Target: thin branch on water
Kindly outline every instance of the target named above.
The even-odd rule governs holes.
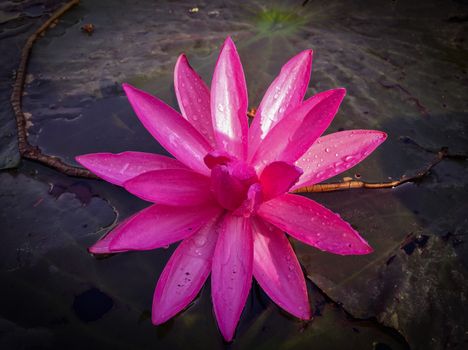
[[[293,193],[307,193],[328,192],[363,188],[368,189],[377,189],[394,188],[409,182],[413,183],[420,181],[429,174],[432,169],[444,159],[447,158],[447,151],[439,151],[435,159],[427,166],[423,169],[419,171],[414,175],[409,177],[403,176],[398,180],[387,182],[371,183],[357,180],[353,180],[336,183],[316,184],[311,186],[307,186],[296,189]]]
[[[57,157],[45,154],[37,147],[31,145],[28,140],[27,135],[27,121],[22,108],[22,98],[28,63],[32,48],[34,44],[41,35],[64,14],[70,9],[79,3],[79,0],[71,0],[65,4],[51,15],[52,16],[28,38],[25,45],[22,50],[21,54],[19,67],[16,71],[16,77],[11,98],[11,104],[16,118],[18,138],[18,146],[21,157],[35,161],[44,164],[61,172],[67,175],[89,178],[98,178],[93,174],[85,169],[67,164]]]
[[[430,174],[431,170],[444,159],[459,160],[468,160],[468,154],[454,153],[449,153],[448,147],[441,147],[439,150],[422,146],[412,139],[406,136],[400,137],[400,141],[413,146],[425,152],[435,154],[436,156],[432,162],[412,176],[404,176],[397,180],[386,182],[372,183],[356,180],[345,181],[336,183],[317,184],[300,188],[294,191],[294,193],[307,193],[326,192],[364,188],[367,189],[377,189],[394,188],[409,182],[413,183],[421,181],[425,177]]]

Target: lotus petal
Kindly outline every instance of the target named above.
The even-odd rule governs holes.
[[[268,164],[274,161],[281,161],[293,163],[303,155],[314,142],[326,129],[333,119],[345,94],[345,89],[335,89],[318,94],[304,102],[301,106],[282,119],[268,134],[259,146],[257,151],[252,159],[251,163],[259,172]]]
[[[248,101],[246,84],[243,70],[237,50],[231,38],[228,36],[222,48],[214,71],[211,88],[211,109],[213,121],[213,125],[217,147],[241,159],[245,159],[247,154],[248,127],[247,114]]]
[[[155,97],[128,84],[123,84],[123,87],[132,106],[137,116],[145,127],[162,146],[176,158],[190,168],[201,173],[208,175],[209,171],[203,161],[204,156],[213,149],[208,142],[192,125],[173,109]]]
[[[187,167],[177,160],[161,155],[148,153],[127,151],[118,154],[106,153],[97,153],[81,155],[76,157],[77,162],[101,178],[109,182],[117,185],[121,185],[126,181],[143,173],[154,170],[167,169],[184,169]]]
[[[295,164],[304,170],[304,174],[292,189],[296,189],[300,187],[307,186],[322,182],[351,168],[363,160],[369,155],[386,139],[387,135],[383,132],[371,130],[347,130],[324,136],[318,139],[300,159]]]
[[[273,162],[266,166],[260,176],[259,180],[262,187],[263,199],[266,201],[277,196],[286,193],[298,180],[303,172],[299,167],[283,162]]]
[[[218,241],[214,252],[212,272],[212,295],[214,310],[218,325],[223,336],[226,341],[232,340],[238,322],[250,290],[252,277],[253,245],[251,228],[249,219],[244,217],[227,214],[220,228]]]
[[[270,85],[261,102],[257,110],[249,131],[249,154],[253,155],[261,142],[272,128],[286,115],[300,105],[302,102],[309,83],[311,71],[313,54],[312,50],[305,50],[292,58],[283,66],[280,73]]]
[[[221,212],[220,208],[211,206],[187,207],[178,207],[161,205],[155,204],[141,211],[130,220],[122,224],[116,228],[120,231],[109,244],[110,251],[137,250],[149,250],[163,247],[183,239],[192,235],[210,220]]]
[[[204,82],[201,78],[190,65],[185,55],[181,54],[177,61],[174,72],[174,86],[179,106],[183,117],[186,119],[205,137],[213,148],[215,145],[214,134],[212,124],[212,120],[210,106],[210,91]]]
[[[258,215],[268,222],[287,232],[291,236],[307,244],[315,247],[321,250],[340,255],[361,255],[371,253],[372,249],[368,244],[346,221],[342,220],[339,216],[312,200],[302,196],[290,194],[285,194],[262,204],[258,211]]]
[[[275,303],[288,312],[297,317],[303,319],[310,319],[310,308],[308,300],[307,291],[303,272],[294,252],[288,240],[283,232],[274,226],[265,222],[259,218],[255,218],[252,227],[254,247],[253,275],[263,289]]]
[[[152,310],[152,320],[153,324],[157,325],[165,322],[186,307],[196,296],[205,282],[211,270],[213,253],[215,248],[218,233],[216,227],[218,217],[215,217],[196,233],[190,237],[182,241],[175,251],[166,265],[158,281],[154,294]]]
[[[161,170],[151,171],[140,175],[124,183],[124,187],[131,193],[145,200],[152,202],[166,205],[187,206],[193,206],[202,204],[213,201],[213,197],[210,190],[210,178],[188,169],[167,169]]]

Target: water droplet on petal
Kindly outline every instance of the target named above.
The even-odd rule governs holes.
[[[194,241],[195,245],[198,245],[196,246],[201,247],[205,245],[207,241],[206,236],[196,236],[198,237],[194,237]]]

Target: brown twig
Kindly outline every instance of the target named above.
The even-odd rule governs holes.
[[[394,188],[409,182],[417,182],[429,174],[432,169],[444,159],[448,156],[447,150],[443,147],[437,154],[436,158],[426,167],[410,177],[403,176],[401,179],[389,182],[371,183],[355,180],[348,181],[337,183],[316,184],[311,186],[307,186],[297,189],[292,193],[306,193],[327,192],[362,188],[371,189],[377,189]]]
[[[256,113],[257,109],[253,107],[249,108],[249,109],[247,113],[247,116],[250,118],[254,118]]]
[[[96,178],[96,176],[87,170],[82,168],[72,166],[53,156],[43,154],[41,150],[37,147],[32,146],[29,142],[27,136],[27,127],[26,118],[22,109],[22,98],[27,70],[28,62],[33,45],[41,35],[45,31],[59,18],[70,9],[79,3],[79,0],[71,0],[53,13],[51,17],[34,32],[28,39],[21,52],[20,63],[16,73],[16,77],[11,98],[11,104],[16,118],[18,137],[18,146],[21,157],[35,161],[44,164],[70,176],[74,176],[90,178]]]

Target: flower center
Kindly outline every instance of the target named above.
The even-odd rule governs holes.
[[[252,213],[258,204],[261,190],[260,186],[258,182],[258,178],[254,168],[242,161],[238,160],[225,152],[215,151],[208,154],[205,158],[205,162],[211,170],[211,179],[212,191],[220,206],[228,210],[235,211],[237,210],[240,215],[246,215]]]

